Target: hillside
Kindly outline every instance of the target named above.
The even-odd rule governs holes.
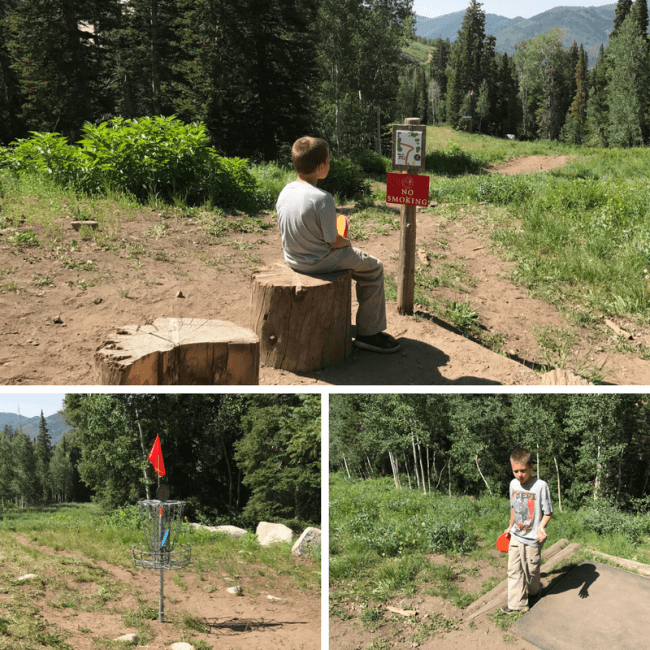
[[[45,418],[48,430],[53,446],[59,442],[63,436],[71,427],[66,424],[59,412]],[[36,439],[39,429],[40,416],[36,416],[29,418],[20,415],[20,428],[32,439]],[[0,430],[7,424],[16,430],[19,424],[18,415],[13,413],[0,413]]]
[[[505,52],[511,55],[515,53],[515,44],[549,31],[554,27],[559,27],[567,32],[564,45],[567,49],[575,39],[578,45],[582,43],[589,56],[590,64],[594,64],[601,43],[606,46],[609,41],[609,33],[613,27],[615,4],[598,7],[573,7],[559,6],[527,19],[519,17],[511,19],[494,14],[486,14],[486,34],[493,34],[496,38],[496,50],[501,53]],[[454,41],[461,26],[465,12],[461,11],[434,18],[416,16],[416,35],[432,39],[440,37]]]

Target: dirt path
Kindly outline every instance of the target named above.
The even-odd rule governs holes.
[[[120,236],[111,248],[104,248],[91,241],[85,241],[69,226],[70,216],[61,215],[61,246],[19,249],[0,235],[0,385],[87,385],[95,383],[92,360],[95,349],[117,328],[131,324],[144,324],[160,317],[191,317],[224,320],[248,327],[249,279],[253,268],[283,260],[279,232],[270,214],[263,218],[268,227],[264,232],[229,233],[223,237],[209,237],[196,219],[178,218],[150,209],[142,209],[136,220],[122,220]],[[473,280],[466,293],[438,287],[431,294],[471,303],[486,333],[503,339],[500,355],[460,335],[452,327],[416,304],[416,317],[399,316],[395,303],[388,303],[388,331],[401,340],[402,352],[387,357],[359,350],[342,366],[302,375],[261,367],[261,385],[528,385],[540,383],[540,375],[532,369],[549,364],[548,354],[536,343],[535,330],[544,327],[561,331],[569,327],[555,308],[529,296],[525,290],[506,279],[513,263],[500,260],[491,252],[489,234],[482,221],[484,206],[458,206],[458,218],[449,219],[440,206],[417,212],[418,245],[436,254],[429,262],[431,275],[452,263],[464,265]],[[578,329],[576,342],[565,361],[568,369],[603,368],[608,382],[615,384],[650,385],[650,364],[633,355],[610,352],[611,334],[602,327]],[[368,238],[355,244],[383,260],[388,274],[397,274],[398,231],[377,234],[368,229]],[[567,157],[506,162],[509,171],[560,165]],[[619,326],[635,331],[635,344],[650,344],[650,329],[642,330],[620,321]],[[29,223],[20,227],[34,230],[39,240],[48,241],[43,231]]]
[[[170,644],[179,640],[184,632],[171,622],[177,615],[187,612],[204,623],[210,631],[192,633],[194,642],[200,640],[223,650],[286,648],[290,650],[320,650],[320,595],[297,590],[288,579],[274,578],[272,589],[265,584],[266,579],[242,578],[243,596],[236,596],[225,592],[233,584],[211,576],[202,582],[190,567],[182,571],[165,572],[164,592],[166,621],[160,624],[157,620],[147,621],[156,637],[148,645],[149,649],[165,650]],[[67,631],[69,636],[65,641],[77,650],[92,650],[97,647],[92,638],[112,639],[137,630],[126,627],[119,611],[137,611],[143,598],[157,608],[159,588],[158,572],[136,569],[126,569],[100,561],[88,559],[79,553],[70,553],[32,544],[25,536],[16,536],[16,542],[57,557],[74,558],[106,570],[117,582],[127,585],[118,601],[111,600],[100,610],[86,611],[53,606],[46,602],[52,598],[47,589],[33,598],[33,604],[45,621]],[[69,582],[68,589],[75,591],[86,589],[91,593],[97,587],[92,583],[77,583],[72,576],[58,572],[50,577]],[[175,575],[182,577],[178,582],[173,579]]]

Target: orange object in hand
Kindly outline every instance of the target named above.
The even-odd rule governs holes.
[[[499,551],[503,553],[508,553],[511,536],[509,533],[505,534],[500,535],[496,542],[496,546]]]
[[[347,238],[349,227],[349,222],[346,216],[342,215],[337,215],[337,230],[338,234],[342,237]]]

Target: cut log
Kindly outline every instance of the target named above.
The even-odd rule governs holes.
[[[141,326],[132,325],[121,328],[97,349],[94,358],[95,376],[97,384],[116,385],[214,385],[221,384],[242,385],[259,384],[259,341],[257,336],[249,330],[225,321],[183,318],[159,318],[149,325]]]
[[[251,279],[251,328],[260,339],[260,362],[265,365],[294,372],[308,372],[343,363],[352,353],[351,306],[351,271],[345,271],[316,275],[297,273],[283,263],[255,270]]]

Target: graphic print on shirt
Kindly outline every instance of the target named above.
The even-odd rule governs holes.
[[[534,520],[535,504],[537,498],[537,494],[531,492],[514,490],[513,495],[513,500],[514,520],[515,528],[513,532],[522,535],[529,533],[532,529]]]

